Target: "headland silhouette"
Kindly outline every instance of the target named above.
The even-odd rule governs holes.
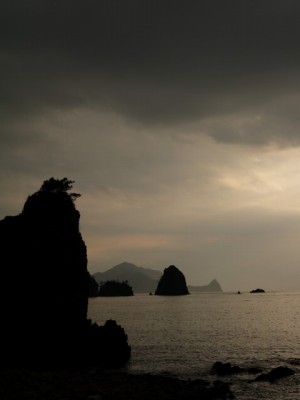
[[[76,193],[69,193],[74,183],[66,178],[60,179],[51,178],[44,182],[39,190],[28,197],[20,214],[16,216],[9,216],[0,221],[0,236],[2,265],[0,298],[2,339],[1,344],[1,363],[15,365],[55,366],[68,365],[106,365],[117,366],[124,365],[130,357],[130,350],[124,330],[114,321],[108,321],[104,326],[100,326],[87,319],[89,284],[89,275],[87,269],[87,249],[79,230],[80,215],[75,206],[75,201],[80,195]]]

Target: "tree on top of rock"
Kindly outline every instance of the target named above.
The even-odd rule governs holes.
[[[23,207],[23,215],[28,218],[34,219],[37,225],[48,223],[50,226],[57,225],[57,231],[71,228],[72,230],[79,222],[79,213],[75,207],[75,200],[81,195],[77,193],[68,193],[73,187],[74,181],[67,179],[69,178],[56,179],[52,177],[51,179],[45,180],[39,190],[33,194],[29,196]]]
[[[68,194],[72,200],[73,201],[74,201],[79,197],[82,195],[78,193],[67,193],[69,191],[73,188],[73,183],[76,182],[68,179],[69,178],[56,179],[52,177],[49,179],[44,181],[39,191],[42,192],[51,192],[53,193],[64,192]]]

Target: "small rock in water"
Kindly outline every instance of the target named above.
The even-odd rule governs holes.
[[[211,371],[212,374],[216,374],[221,376],[224,375],[229,375],[244,372],[244,371],[241,367],[237,366],[232,366],[230,362],[226,363],[223,363],[219,361],[218,361],[214,363],[212,368]]]
[[[288,367],[280,366],[278,367],[273,369],[268,373],[264,373],[258,376],[254,379],[254,382],[261,381],[268,381],[271,383],[272,383],[279,379],[290,376],[296,373],[294,372],[296,371]]]

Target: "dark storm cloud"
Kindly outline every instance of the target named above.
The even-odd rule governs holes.
[[[0,110],[3,119],[14,119],[18,116],[26,117],[53,109],[80,107],[96,107],[102,110],[114,111],[132,120],[145,124],[169,124],[225,116],[229,118],[241,112],[251,116],[263,112],[262,123],[254,133],[249,124],[237,129],[230,121],[222,127],[208,125],[206,133],[221,141],[259,143],[292,139],[292,143],[298,142],[297,132],[299,127],[297,113],[289,114],[299,88],[299,42],[300,32],[299,17],[300,5],[298,1],[239,1],[138,1],[54,0],[18,1],[8,0],[1,2],[0,11],[1,75]],[[281,125],[288,120],[288,128],[283,131],[277,127]],[[282,114],[282,118],[278,118],[278,106]],[[286,101],[282,108],[282,97]]]

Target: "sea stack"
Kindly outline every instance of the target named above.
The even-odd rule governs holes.
[[[155,295],[171,296],[184,295],[189,294],[186,283],[185,276],[176,266],[172,265],[165,269],[163,275],[158,283],[157,290],[156,288]]]
[[[98,365],[108,363],[120,364],[129,360],[130,348],[127,343],[127,337],[123,329],[114,322],[102,327],[92,323],[87,318],[89,275],[87,269],[87,254],[86,247],[79,230],[79,214],[74,203],[79,194],[67,192],[72,188],[72,182],[66,178],[58,179],[51,178],[44,182],[39,191],[28,197],[21,213],[16,216],[7,217],[0,221],[1,265],[0,316],[2,341],[0,346],[1,352],[1,362],[5,365],[40,366],[57,366],[93,363]]]

